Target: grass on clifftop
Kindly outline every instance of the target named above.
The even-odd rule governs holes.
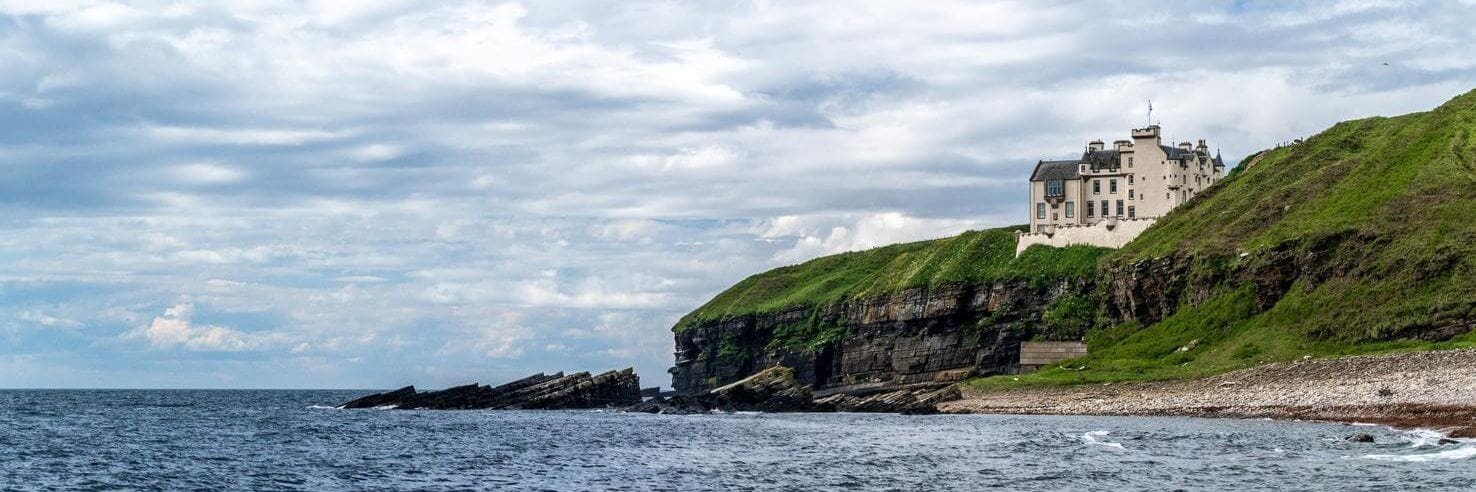
[[[1240,170],[1163,218],[1140,237],[1102,258],[1104,267],[1174,254],[1193,256],[1195,262],[1189,276],[1212,275],[1276,250],[1302,256],[1318,255],[1338,266],[1338,274],[1314,283],[1298,282],[1268,310],[1257,311],[1249,285],[1222,285],[1206,302],[1181,308],[1153,326],[1124,325],[1094,332],[1088,339],[1090,356],[1033,374],[976,380],[973,385],[982,388],[1198,377],[1263,363],[1303,357],[1476,346],[1476,251],[1476,94],[1474,90],[1431,111],[1390,118],[1378,117],[1340,123],[1302,143],[1267,151],[1255,166]]]
[[[700,322],[752,314],[774,312],[793,307],[822,306],[853,299],[897,292],[910,288],[970,282],[975,283],[1007,279],[1021,279],[1044,282],[1065,278],[1082,278],[1093,274],[1099,257],[1110,249],[1076,245],[1068,248],[1030,247],[1018,259],[1014,256],[1016,241],[1014,233],[1023,226],[964,232],[953,237],[895,245],[822,257],[797,265],[783,267],[749,277],[723,292],[681,320],[673,329],[678,332]]]

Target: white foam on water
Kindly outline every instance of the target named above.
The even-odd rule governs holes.
[[[1456,448],[1432,453],[1410,454],[1405,455],[1397,454],[1374,454],[1364,455],[1359,458],[1373,460],[1395,462],[1421,462],[1466,460],[1476,457],[1476,445],[1467,444]]]
[[[1446,438],[1445,434],[1437,431],[1426,429],[1415,429],[1403,433],[1406,438],[1411,442],[1411,447],[1415,448],[1438,445],[1440,440]]]
[[[1092,444],[1124,450],[1126,449],[1120,443],[1103,441],[1099,439],[1106,436],[1111,432],[1103,430],[1098,430],[1085,433],[1081,437],[1086,444]]]
[[[311,405],[306,408],[311,409],[319,410],[326,409],[332,409],[334,410],[341,409],[341,407],[335,406],[315,405]]]

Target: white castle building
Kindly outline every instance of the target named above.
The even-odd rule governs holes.
[[[1030,231],[1019,234],[1017,254],[1034,243],[1061,247],[1076,243],[1117,248],[1125,244],[1151,225],[1155,219],[1188,200],[1223,177],[1225,167],[1218,153],[1212,157],[1203,138],[1195,144],[1186,141],[1172,147],[1161,144],[1161,127],[1153,125],[1132,131],[1132,140],[1117,140],[1109,150],[1101,140],[1090,141],[1079,160],[1038,161],[1030,178]]]

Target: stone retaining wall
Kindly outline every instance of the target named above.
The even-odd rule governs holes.
[[[1081,244],[1113,248],[1119,248],[1135,238],[1155,222],[1155,218],[1125,219],[1105,220],[1092,225],[1055,227],[1052,232],[1038,233],[1017,233],[1018,242],[1016,252],[1017,256],[1031,245],[1040,244],[1057,247]]]
[[[1020,354],[1019,367],[1021,372],[1032,372],[1043,366],[1055,363],[1064,360],[1085,356],[1088,348],[1084,342],[1021,342],[1020,347]]]

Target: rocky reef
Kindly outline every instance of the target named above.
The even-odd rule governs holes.
[[[667,397],[658,396],[642,401],[638,377],[630,368],[593,375],[587,372],[547,375],[540,373],[494,387],[472,384],[435,391],[419,392],[412,386],[362,397],[339,406],[346,409],[387,408],[406,410],[417,409],[450,410],[501,409],[567,409],[618,408],[630,412],[672,414],[751,411],[770,412],[827,412],[832,411],[910,413],[937,413],[937,404],[958,399],[960,394],[957,388],[917,387],[855,395],[835,394],[817,401],[809,386],[797,381],[792,370],[784,367],[772,367],[736,382],[699,394]]]
[[[958,399],[961,395],[956,385],[948,385],[940,389],[935,385],[927,385],[861,394],[839,393],[816,399],[808,384],[797,381],[794,370],[777,365],[735,382],[700,394],[655,398],[624,409],[631,412],[670,414],[747,411],[782,412],[851,412],[929,414],[938,412],[938,404]]]
[[[1094,287],[1089,279],[1071,279],[1043,282],[1022,279],[981,284],[964,283],[918,288],[820,307],[799,307],[768,314],[753,314],[697,323],[675,333],[676,357],[672,386],[680,393],[699,393],[733,383],[770,366],[792,367],[797,382],[817,388],[851,388],[858,390],[920,383],[951,382],[978,375],[1012,372],[1018,360],[1019,342],[1038,337],[1046,339],[1080,339],[1087,325],[1055,331],[1040,322],[1044,313],[1066,299],[1086,298]],[[798,327],[830,331],[830,339],[808,337],[791,344],[784,335]]]
[[[540,373],[495,387],[472,384],[435,391],[418,392],[412,385],[389,392],[370,395],[343,404],[340,408],[351,409],[374,408],[419,409],[579,409],[629,406],[641,402],[639,378],[631,368],[618,371],[611,371],[595,375],[585,372],[565,375],[561,372],[550,375]]]

